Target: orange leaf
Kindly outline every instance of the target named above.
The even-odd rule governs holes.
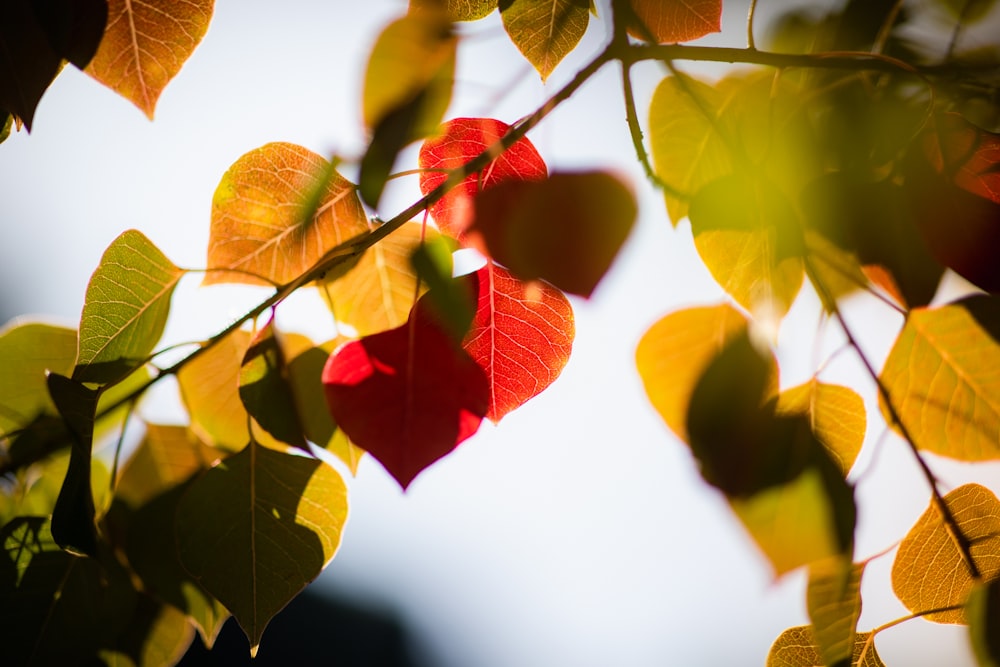
[[[214,0],[160,0],[154,3],[125,0],[109,0],[107,28],[96,54],[85,71],[98,81],[125,97],[152,119],[158,98],[171,79],[176,75],[202,39],[207,29],[213,12]]]
[[[721,31],[722,0],[629,0],[635,19],[628,27],[628,33],[639,39],[648,40],[651,36],[658,43],[673,43],[690,41],[711,33]]]
[[[244,155],[233,164],[223,177],[214,194],[208,252],[208,269],[204,284],[227,282],[250,284],[283,284],[305,272],[332,247],[368,229],[366,216],[352,184],[342,177],[323,158],[300,146],[287,143],[269,143]]]
[[[809,626],[797,626],[785,630],[772,645],[767,658],[766,667],[814,667],[824,664],[814,637],[813,629]],[[851,667],[885,667],[874,646],[872,632],[856,633],[854,640],[853,653],[850,663]]]
[[[575,329],[571,305],[560,291],[545,283],[524,283],[501,267],[489,263],[475,274],[479,282],[477,311],[463,345],[465,349],[485,371],[489,381],[490,397],[486,418],[497,423],[508,413],[542,391],[558,377],[569,358]]]

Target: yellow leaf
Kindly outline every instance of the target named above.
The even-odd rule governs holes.
[[[954,606],[959,608],[923,616],[931,622],[966,624],[964,605],[974,582],[937,509],[932,503],[911,529],[901,543],[892,568],[892,583],[895,594],[911,612],[917,613]],[[969,541],[972,556],[983,578],[989,580],[1000,574],[1000,502],[991,491],[977,484],[966,484],[946,495],[945,500],[964,536]]]
[[[636,364],[647,395],[654,407],[673,432],[684,441],[688,440],[686,420],[691,394],[706,367],[730,341],[747,329],[747,322],[744,316],[727,303],[715,306],[692,308],[669,314],[650,327],[639,342],[636,352]]]
[[[364,253],[353,268],[344,275],[319,283],[320,290],[337,321],[353,327],[360,336],[376,333],[400,326],[405,322],[417,296],[417,279],[409,259],[411,254],[421,243],[423,224],[412,222],[403,226]],[[438,233],[427,227],[427,240],[434,238]],[[422,285],[421,293],[427,290]]]
[[[852,564],[848,558],[836,558],[815,563],[810,568],[806,594],[807,606],[817,647],[825,665],[834,665],[852,656],[857,623],[861,612],[861,601],[860,586],[865,563]]]
[[[513,0],[502,5],[500,13],[505,28],[512,41],[539,73],[544,81],[563,58],[574,49],[586,31],[589,20],[589,7],[577,0]]]
[[[484,18],[497,8],[498,0],[410,0],[410,12],[421,10],[445,11],[452,21],[472,21]]]
[[[107,26],[97,52],[85,70],[92,77],[129,100],[152,119],[158,98],[168,83],[178,72],[204,36],[212,16],[214,0],[160,0],[156,2],[134,2],[130,0],[109,0]]]
[[[337,173],[325,159],[303,147],[287,143],[270,143],[243,155],[226,172],[214,194],[208,251],[208,270],[203,283],[284,284],[308,270],[331,248],[369,229],[367,219],[353,185]]]
[[[881,377],[897,413],[921,449],[966,461],[980,461],[1000,458],[1000,355],[1000,301],[994,296],[974,296],[940,308],[917,308],[911,312],[885,363]],[[894,426],[884,402],[880,402],[887,422]]]
[[[248,425],[249,417],[239,396],[239,375],[243,359],[249,347],[251,337],[249,332],[237,330],[212,348],[184,366],[178,373],[177,377],[182,398],[191,418],[191,427],[194,433],[206,442],[230,451],[240,451],[250,440]]]
[[[785,630],[773,644],[767,658],[766,667],[821,667],[825,664],[820,655],[810,626],[797,626]],[[885,667],[885,664],[878,655],[870,632],[855,634],[851,663],[852,667]]]
[[[121,472],[115,491],[115,496],[134,508],[142,505],[156,496],[185,481],[198,472],[211,466],[223,454],[205,445],[189,428],[173,425],[147,424],[144,438]]]
[[[860,451],[865,436],[866,418],[863,400],[853,390],[842,386],[822,383],[814,379],[807,383],[784,391],[779,395],[776,407],[776,414],[799,414],[808,416],[812,431],[846,476]]]

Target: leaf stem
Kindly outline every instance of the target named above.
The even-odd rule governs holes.
[[[883,631],[901,624],[905,622],[933,614],[959,610],[963,608],[963,605],[951,605],[947,606],[913,613],[893,620],[879,626],[871,630],[867,639],[856,661],[851,664],[864,665],[867,654],[872,645],[877,634]]]
[[[661,179],[653,169],[643,142],[643,132],[638,118],[631,79],[631,64],[621,61],[624,104],[626,113],[626,118],[631,138],[638,159],[648,180],[656,186],[674,198],[687,200],[689,197]]]

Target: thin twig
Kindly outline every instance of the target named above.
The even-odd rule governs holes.
[[[857,659],[850,664],[864,666],[867,654],[871,647],[877,634],[885,630],[896,626],[908,621],[933,614],[959,610],[963,608],[963,605],[950,605],[943,607],[917,612],[898,618],[872,629]]]
[[[648,154],[644,146],[642,129],[639,121],[635,103],[630,73],[630,66],[622,61],[622,79],[624,103],[626,114],[626,118],[631,138],[637,157],[649,181],[672,197],[685,200],[690,197],[661,179],[655,172],[649,160]]]
[[[747,23],[747,48],[752,51],[756,51],[756,48],[754,34],[754,22],[757,4],[757,0],[751,0],[748,12]]]

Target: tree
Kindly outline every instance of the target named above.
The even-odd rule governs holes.
[[[871,554],[855,554],[856,476],[848,476],[868,427],[860,392],[874,387],[885,423],[906,443],[930,491],[929,507],[895,553],[891,588],[917,619],[966,624],[981,664],[997,661],[995,495],[980,484],[943,490],[929,454],[976,462],[997,458],[997,323],[991,223],[997,222],[996,53],[966,50],[962,35],[990,17],[991,2],[850,3],[829,13],[792,13],[777,22],[766,49],[757,50],[752,2],[745,49],[676,45],[717,30],[721,3],[616,2],[594,15],[587,4],[518,2],[498,7],[508,35],[544,79],[573,48],[592,20],[609,25],[609,39],[584,68],[533,113],[518,121],[448,117],[460,26],[495,11],[497,3],[415,3],[375,41],[362,95],[369,142],[353,185],[337,171],[340,165],[296,144],[271,143],[249,151],[224,174],[214,196],[205,283],[233,282],[274,288],[258,305],[172,361],[158,348],[176,287],[185,274],[140,231],[126,231],[108,247],[88,287],[78,330],[18,321],[4,329],[0,344],[6,370],[0,390],[5,476],[3,587],[16,664],[120,655],[142,664],[171,661],[199,629],[209,643],[228,612],[235,615],[255,651],[268,620],[327,565],[337,549],[346,509],[346,485],[334,468],[312,456],[322,446],[352,468],[366,451],[404,486],[475,432],[483,418],[496,422],[554,381],[569,356],[574,331],[569,294],[588,298],[611,265],[636,216],[635,186],[606,171],[552,172],[527,136],[603,68],[617,62],[635,151],[675,225],[687,217],[700,259],[732,300],[666,314],[639,342],[635,360],[650,400],[674,434],[687,443],[705,481],[723,495],[778,575],[808,566],[810,626],[792,628],[775,641],[769,664],[881,664],[872,639],[899,621],[858,629],[861,578]],[[115,3],[24,3],[2,29],[4,43],[23,50],[0,90],[8,121],[30,125],[41,94],[66,60],[120,92],[151,116],[158,94],[177,70],[153,65],[185,60],[207,28],[212,3],[164,24]],[[801,291],[812,290],[868,377],[864,388],[821,382],[822,363],[807,383],[791,387],[779,377],[774,332]],[[176,376],[190,425],[144,424],[142,442],[126,461],[104,470],[93,458],[94,442],[110,439],[120,450],[140,399],[170,376]],[[278,327],[271,315],[294,292],[318,286],[346,336],[320,344]],[[844,312],[862,290],[904,317],[889,355],[880,365],[859,342],[860,330]],[[421,200],[382,221],[382,192],[403,148],[418,141]],[[638,118],[629,72],[642,61],[662,62],[669,72],[654,92],[645,126]],[[752,64],[714,83],[683,73],[680,63],[693,60]],[[971,282],[970,294],[949,302],[933,301],[946,268]],[[452,250],[476,247],[488,260],[475,272],[452,278]],[[129,70],[122,44],[177,46]],[[187,40],[144,39],[172,26]],[[99,611],[83,622],[75,612],[87,601]]]

